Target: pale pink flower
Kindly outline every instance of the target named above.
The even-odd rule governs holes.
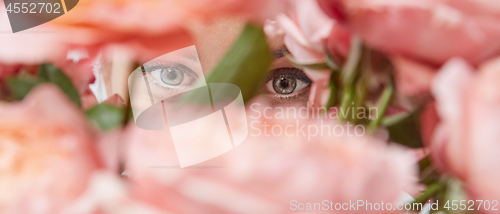
[[[125,0],[121,1],[109,0],[102,1],[90,0],[79,1],[78,5],[65,15],[49,23],[49,26],[55,28],[59,36],[60,42],[74,48],[84,48],[93,56],[99,51],[103,51],[104,56],[112,55],[116,50],[122,52],[135,60],[142,61],[147,61],[160,55],[192,44],[192,39],[188,32],[187,27],[191,21],[188,17],[189,13],[174,1],[162,1],[158,0],[148,1],[143,1]]]
[[[120,177],[116,174],[106,171],[98,171],[93,173],[86,190],[75,200],[71,203],[69,203],[61,213],[64,214],[96,214],[100,213],[133,214],[168,214],[169,212],[140,201],[135,200],[133,196],[130,194],[129,187],[130,185],[126,182],[127,180]]]
[[[482,1],[464,0],[407,0],[403,1],[393,0],[318,0],[325,12],[340,21],[347,23],[350,29],[361,36],[368,46],[385,52],[392,55],[399,55],[415,59],[439,66],[453,57],[460,57],[473,64],[477,64],[500,53],[500,41],[496,38],[500,38],[500,10],[497,2],[493,0]]]
[[[334,20],[327,16],[321,9],[315,0],[297,0],[290,3],[292,5],[287,13],[278,14],[275,21],[267,21],[265,29],[268,36],[274,36],[280,34],[285,34],[284,40],[287,48],[297,61],[305,64],[310,63],[325,62],[325,52],[329,51],[333,54],[339,55],[342,57],[346,55],[349,50],[349,33]],[[331,46],[331,50],[326,48]]]
[[[437,75],[432,87],[433,94],[436,98],[437,111],[441,121],[436,130],[431,147],[433,151],[433,157],[438,167],[443,171],[451,173],[465,182],[467,188],[475,199],[482,200],[497,200],[500,196],[500,188],[496,185],[500,177],[500,159],[497,153],[500,149],[500,101],[500,59],[497,58],[481,65],[476,73],[474,68],[461,59],[454,59],[447,63]]]
[[[185,168],[180,168],[169,131],[155,131],[141,130],[131,125],[127,134],[126,172],[135,188],[134,194],[144,201],[157,201],[152,204],[167,208],[175,212],[186,213],[210,212],[215,213],[289,213],[294,207],[295,200],[299,203],[322,203],[323,199],[335,203],[349,203],[349,200],[366,200],[376,203],[384,202],[396,204],[399,195],[404,191],[413,192],[416,182],[416,161],[413,154],[393,145],[389,146],[384,142],[366,136],[314,136],[310,142],[307,136],[296,135],[295,129],[287,134],[295,135],[266,136],[263,132],[257,136],[255,128],[264,132],[263,121],[272,126],[280,126],[295,125],[296,120],[291,118],[279,119],[252,118],[255,114],[249,111],[249,125],[259,120],[260,124],[253,124],[245,141],[230,151],[215,158],[199,164]],[[301,125],[320,125],[320,120],[304,119],[296,122]],[[324,120],[330,125],[337,124],[332,120]],[[278,112],[270,110],[266,114],[273,115]],[[385,211],[370,211],[370,213],[388,213]],[[190,130],[187,134],[196,134],[197,130]],[[366,211],[353,211],[353,213],[366,213]]]
[[[420,129],[422,140],[424,145],[427,146],[431,145],[432,140],[436,127],[439,123],[439,117],[436,109],[436,105],[435,101],[431,101],[427,103],[423,106],[423,107],[420,114]]]
[[[185,1],[171,0],[151,0],[147,1],[131,0],[80,0],[75,7],[62,16],[45,24],[14,34],[1,34],[0,62],[12,64],[17,63],[30,64],[59,61],[65,59],[69,50],[85,50],[90,58],[94,58],[101,49],[106,54],[111,54],[115,51],[127,52],[133,59],[144,62],[161,55],[193,44],[189,30],[194,23],[211,21],[214,17],[235,16],[242,16],[261,22],[267,18],[271,18],[288,7],[288,0],[257,0],[253,1],[235,0],[189,0]],[[10,26],[6,11],[1,7],[0,12],[0,30],[10,31]]]
[[[68,52],[76,48],[62,41],[66,40],[59,30],[46,24],[24,31],[16,33],[8,33],[12,30],[4,7],[0,7],[0,31],[4,31],[0,36],[0,64],[4,67],[11,67],[15,66],[20,67],[24,65],[36,65],[44,63],[51,63],[62,69],[71,80],[79,92],[83,92],[89,83],[94,77],[92,72],[91,59],[95,54],[89,56],[76,62],[68,59]],[[15,72],[7,72],[3,69],[0,69],[0,78],[15,74]]]
[[[58,41],[59,35],[50,28],[45,27],[45,25],[36,27],[31,29],[31,33],[22,32],[16,33],[11,33],[11,28],[5,7],[0,7],[0,30],[3,32],[0,35],[0,59],[0,63],[9,65],[18,64],[39,64],[45,62],[51,61],[51,62],[64,60],[66,59],[67,47]],[[0,0],[2,5],[4,0]]]
[[[94,139],[92,131],[86,128],[88,124],[79,110],[56,86],[48,85],[40,85],[31,91],[24,100],[16,103],[0,102],[0,184],[2,191],[0,191],[0,213],[55,213],[59,211],[68,203],[77,197],[85,189],[91,173],[102,165],[92,144]]]
[[[216,17],[227,16],[246,16],[252,19],[262,20],[266,17],[271,17],[284,9],[288,0],[259,0],[253,1],[231,0],[218,1],[208,0],[191,0],[187,1],[161,0],[140,1],[136,0],[81,0],[76,7],[63,16],[50,23],[62,34],[61,41],[72,46],[87,48],[90,53],[95,53],[95,50],[102,50],[106,56],[116,51],[125,52],[133,59],[143,62],[172,51],[192,45],[194,42],[189,30],[196,23],[209,21]]]
[[[84,92],[80,94],[80,97],[82,109],[86,109],[85,110],[89,109],[94,106],[98,104],[97,98],[96,97],[90,88],[91,87],[87,87],[87,88]]]
[[[434,76],[437,71],[438,70],[424,63],[420,63],[404,57],[396,56],[391,59],[394,68],[396,81],[395,81],[398,92],[399,93],[405,96],[416,96],[428,94],[430,91],[430,87]]]
[[[245,18],[253,22],[262,23],[267,19],[274,18],[279,13],[286,11],[290,5],[290,0],[256,0],[252,1],[238,0],[187,0],[178,2],[189,11],[192,15],[202,17],[202,19],[216,15],[231,15]]]
[[[393,59],[395,68],[398,91],[404,96],[417,96],[429,93],[432,78],[440,66],[453,57],[461,57],[473,65],[477,65],[483,61],[500,54],[500,25],[500,11],[499,2],[492,0],[481,1],[467,0],[407,0],[403,1],[391,0],[317,0],[321,6],[328,15],[346,24],[349,29],[361,36],[366,45],[390,55]]]
[[[82,0],[72,10],[60,17],[45,24],[17,33],[0,33],[0,63],[10,65],[34,65],[44,63],[52,63],[65,72],[80,93],[84,92],[90,81],[94,79],[91,62],[102,51],[103,56],[111,58],[116,52],[120,52],[132,61],[147,61],[160,55],[192,44],[191,37],[188,32],[188,26],[192,20],[188,15],[187,11],[173,1],[104,1]],[[2,31],[10,32],[9,21],[3,6],[0,10],[0,27]],[[85,57],[76,63],[67,58],[75,50],[82,52]],[[84,103],[89,100],[84,98]]]
[[[98,104],[98,102],[95,96],[89,87],[84,97],[81,97],[82,101],[82,108],[85,109],[89,109],[92,107],[93,107]],[[117,94],[113,94],[113,95],[109,97],[104,101],[102,102],[104,103],[121,107],[126,107],[125,101]]]
[[[0,79],[10,75],[14,75],[24,66],[36,66],[43,63],[51,63],[60,68],[71,80],[78,92],[83,93],[85,89],[94,78],[92,71],[91,61],[88,57],[75,62],[67,58],[68,52],[74,48],[62,42],[61,36],[57,30],[52,27],[45,25],[35,27],[26,31],[15,33],[9,33],[11,30],[5,7],[0,7],[0,31],[4,31],[0,36],[0,68]],[[17,67],[19,69],[5,69],[10,67],[11,68]]]

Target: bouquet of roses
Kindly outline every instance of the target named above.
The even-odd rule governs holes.
[[[54,3],[46,2],[44,15],[32,15],[23,7],[40,4],[4,0],[5,9],[0,9],[0,160],[0,213],[294,213],[498,213],[500,196],[500,126],[500,2],[493,0],[219,0],[82,0],[73,4],[61,2],[65,11],[49,19]],[[41,22],[42,18],[48,22],[19,31],[13,28]]]

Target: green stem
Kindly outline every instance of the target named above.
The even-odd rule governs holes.
[[[338,100],[337,99],[338,88],[337,86],[338,72],[334,71],[333,71],[330,78],[330,84],[329,82],[330,88],[330,97],[326,107],[327,111],[334,106],[337,105]]]
[[[363,49],[361,41],[358,36],[354,36],[351,41],[350,52],[346,62],[342,68],[341,75],[341,84],[343,85],[342,98],[339,111],[339,116],[340,120],[348,120],[349,116],[348,106],[353,102],[354,95],[355,91],[355,87],[358,75],[357,74],[360,67],[360,62],[362,57]],[[347,111],[347,115],[346,113],[345,117],[342,111]]]
[[[384,90],[381,97],[378,105],[379,115],[376,115],[376,118],[370,122],[369,126],[369,130],[373,132],[379,125],[383,119],[386,111],[391,100],[394,92],[394,88],[390,83]]]
[[[444,188],[444,187],[442,184],[438,183],[434,183],[430,185],[429,185],[425,191],[416,199],[411,203],[423,203]]]
[[[357,116],[359,112],[359,106],[360,108],[363,104],[366,97],[366,85],[363,80],[362,78],[358,83],[358,92],[356,95],[353,108],[354,108],[354,112],[351,118],[352,118],[352,122],[355,123],[357,122],[358,118]]]
[[[356,75],[356,71],[357,69],[362,56],[363,50],[362,44],[360,39],[358,39],[360,38],[355,36],[352,38],[351,45],[349,55],[347,61],[342,68],[341,74],[342,76],[342,81],[343,85],[351,85],[354,81]]]
[[[130,98],[126,100],[125,99],[126,105],[126,106],[124,110],[123,111],[123,118],[122,123],[123,127],[127,127],[126,126],[131,116],[132,109],[131,106]]]
[[[325,62],[328,67],[334,71],[339,71],[340,69],[339,64],[339,60],[335,60],[333,56],[328,53],[328,51],[324,51],[325,53],[326,58]]]
[[[353,99],[354,95],[354,91],[355,91],[353,86],[350,86],[343,90],[342,102],[341,103],[338,114],[339,114],[339,119],[342,121],[349,121],[348,118],[350,117],[348,109],[349,105],[351,105],[351,100]],[[344,113],[347,111],[347,114]]]
[[[381,124],[382,125],[386,127],[395,125],[396,124],[409,117],[411,113],[405,112],[404,113],[400,113],[389,116],[384,117],[384,118]]]

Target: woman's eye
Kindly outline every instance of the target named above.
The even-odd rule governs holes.
[[[306,76],[304,72],[296,68],[292,67],[285,68],[280,68],[272,70],[268,76],[267,81],[265,85],[265,89],[270,98],[272,103],[289,103],[295,101],[304,101],[308,99],[309,86],[311,85],[312,81]]]
[[[146,68],[146,71],[150,73],[156,81],[164,85],[169,87],[180,86],[189,86],[193,84],[198,78],[197,74],[186,66],[179,64],[175,64],[173,65],[156,65]]]
[[[272,83],[274,91],[280,94],[289,94],[293,92],[296,88],[297,86],[297,82],[296,78],[285,75],[280,75],[280,76],[273,78],[273,83]]]
[[[287,95],[300,90],[310,85],[312,82],[302,71],[296,68],[279,68],[272,71],[268,77],[268,80],[266,84],[266,87],[269,92],[273,92],[278,94]]]

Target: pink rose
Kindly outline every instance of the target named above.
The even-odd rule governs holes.
[[[265,29],[266,33],[271,37],[278,34],[285,34],[284,40],[287,48],[297,61],[305,64],[321,62],[325,62],[325,52],[330,50],[331,54],[340,55],[341,57],[346,56],[349,49],[349,40],[350,36],[348,32],[334,20],[328,17],[321,9],[315,0],[297,0],[292,2],[291,7],[287,14],[278,14],[275,21],[267,21]],[[331,50],[324,49],[331,46]]]
[[[404,1],[384,0],[318,0],[327,14],[347,23],[352,30],[361,36],[368,45],[392,55],[399,55],[437,65],[441,65],[452,57],[461,57],[471,63],[476,64],[495,55],[500,53],[500,43],[497,39],[500,35],[500,10],[497,2],[492,0],[482,1],[462,0],[458,1],[446,0],[408,0]]]
[[[0,63],[9,65],[24,64],[37,64],[48,62],[55,64],[60,68],[71,67],[73,69],[63,69],[82,93],[92,77],[91,67],[84,67],[78,68],[70,63],[67,57],[73,51],[80,51],[90,60],[94,59],[101,52],[106,59],[116,56],[118,51],[128,61],[145,62],[164,54],[194,44],[190,30],[201,22],[207,22],[215,18],[229,15],[236,16],[243,16],[262,22],[266,18],[273,17],[286,8],[288,0],[259,0],[253,1],[231,0],[218,1],[208,0],[175,1],[153,0],[146,1],[128,0],[80,0],[72,10],[60,17],[50,22],[16,34],[0,34]],[[10,31],[9,21],[6,13],[2,7],[0,13],[0,30]],[[86,72],[80,71],[86,68]]]
[[[117,175],[117,174],[105,171],[98,171],[93,173],[86,190],[75,200],[71,203],[69,203],[61,213],[64,214],[86,214],[109,213],[119,213],[142,214],[169,214],[170,212],[161,209],[144,202],[136,200],[134,196],[130,194],[128,181]]]
[[[164,54],[194,44],[190,30],[192,26],[202,22],[209,21],[216,17],[231,15],[236,16],[246,16],[252,19],[260,20],[272,16],[285,8],[287,0],[259,0],[253,1],[231,0],[218,1],[208,0],[173,1],[156,0],[148,1],[126,0],[99,0],[81,0],[76,7],[63,16],[53,21],[50,25],[59,31],[61,35],[60,41],[74,47],[85,47],[92,55],[99,50],[103,50],[105,55],[112,54],[116,51],[124,52],[133,59],[143,62]]]
[[[411,96],[427,94],[434,73],[440,66],[453,57],[461,57],[473,65],[477,65],[483,61],[500,54],[500,11],[499,2],[492,0],[481,1],[467,0],[407,0],[403,1],[387,0],[318,0],[325,12],[332,17],[346,24],[350,30],[359,35],[368,46],[386,53],[395,58],[393,62],[395,66],[397,85],[399,91],[404,95]]]
[[[16,103],[0,102],[0,185],[2,186],[0,194],[0,213],[55,213],[59,211],[68,203],[75,199],[85,189],[91,173],[96,169],[101,167],[101,162],[93,145],[94,138],[92,132],[86,128],[88,123],[75,105],[58,89],[51,85],[40,85],[34,89],[24,100]]]
[[[197,16],[203,19],[217,15],[229,15],[241,17],[257,23],[263,23],[266,19],[273,18],[279,13],[286,11],[288,8],[291,0],[255,0],[251,1],[239,0],[188,0],[186,1],[179,1],[180,4],[189,11],[193,16]]]
[[[43,63],[51,63],[62,70],[71,80],[78,92],[83,93],[88,85],[94,78],[92,71],[91,58],[94,55],[84,57],[76,62],[68,59],[68,52],[74,51],[74,48],[64,43],[59,32],[55,28],[44,25],[35,27],[24,32],[14,33],[7,33],[12,30],[4,7],[0,7],[0,31],[8,32],[0,34],[0,69],[0,80],[8,76],[17,74],[23,66],[25,66],[36,72],[36,66]]]
[[[207,212],[218,213],[289,213],[296,203],[321,203],[325,199],[337,203],[349,203],[349,200],[367,200],[374,203],[391,203],[395,206],[399,195],[404,191],[413,192],[416,184],[416,161],[411,152],[407,152],[396,146],[389,146],[384,142],[369,137],[359,136],[314,136],[309,142],[307,137],[295,132],[295,128],[287,134],[294,135],[264,136],[264,121],[271,126],[280,126],[295,125],[296,121],[291,118],[277,119],[254,118],[255,114],[249,112],[249,124],[261,122],[253,125],[246,140],[232,150],[215,158],[187,168],[180,168],[169,131],[151,131],[139,129],[132,124],[127,133],[126,171],[135,189],[134,194],[143,201],[147,201],[175,212],[184,213],[188,212],[193,213]],[[320,126],[320,120],[296,120],[299,125],[313,125]],[[331,125],[337,124],[332,120],[326,120],[322,122]],[[274,115],[277,111],[267,111],[266,115]],[[386,213],[386,211],[374,211],[370,213]],[[352,213],[366,213],[364,210]],[[189,134],[195,134],[196,130],[192,130]],[[258,135],[255,128],[262,132]]]
[[[135,60],[142,61],[147,61],[160,55],[192,44],[192,39],[188,32],[187,27],[191,21],[188,17],[188,12],[173,1],[162,1],[158,0],[150,1],[137,1],[131,0],[117,1],[109,0],[103,1],[87,0],[79,1],[78,5],[65,15],[49,23],[49,27],[55,28],[60,36],[59,41],[60,42],[74,48],[84,48],[93,56],[101,49],[105,55],[111,54],[115,51],[119,51]]]
[[[68,58],[70,54],[78,51],[78,47],[63,42],[65,39],[60,30],[47,24],[44,24],[22,32],[16,33],[7,33],[11,31],[10,24],[4,7],[0,7],[0,31],[8,32],[0,34],[0,68],[0,78],[15,74],[19,69],[7,71],[3,69],[10,67],[35,66],[44,63],[52,63],[61,69],[72,81],[73,85],[77,88],[80,93],[83,92],[88,85],[94,78],[92,71],[91,58],[95,57],[96,52],[90,53],[84,49],[80,49],[80,59],[75,61]]]
[[[409,59],[404,57],[396,56],[391,59],[394,68],[396,81],[395,82],[399,93],[405,96],[416,96],[429,94],[432,81],[437,69],[424,63],[420,63]]]
[[[122,146],[121,131],[116,130],[110,133],[98,134],[89,129],[89,125],[81,112],[56,86],[44,84],[32,90],[25,99],[16,103],[0,102],[0,185],[2,190],[0,194],[0,213],[10,214],[53,213],[72,214],[117,213],[164,214],[169,213],[169,209],[164,209],[144,200],[136,200],[141,198],[132,194],[131,187],[127,180],[119,176],[119,150]],[[151,194],[165,195],[164,191]],[[115,97],[114,101],[119,101],[119,97]]]
[[[11,34],[0,34],[0,63],[10,65],[20,64],[25,65],[39,64],[48,62],[54,64],[61,69],[71,78],[73,83],[81,94],[93,78],[91,61],[102,51],[103,56],[111,58],[118,52],[122,55],[126,56],[128,61],[147,61],[160,55],[192,44],[192,39],[188,32],[188,26],[193,20],[189,15],[188,11],[173,1],[115,1],[111,0],[105,1],[82,0],[68,13],[52,21],[22,32]],[[5,15],[0,16],[0,29],[6,31],[10,31],[9,22],[7,15],[2,6],[0,13]],[[75,64],[67,58],[75,51],[80,52],[84,59]]]
[[[67,49],[65,45],[58,41],[59,35],[51,28],[47,28],[46,25],[39,26],[31,29],[32,33],[21,32],[19,33],[9,33],[12,31],[5,7],[0,7],[0,29],[3,33],[0,36],[0,46],[2,47],[0,50],[0,63],[12,65],[13,64],[37,64],[50,61],[53,62],[57,62],[66,59]],[[4,0],[0,0],[2,5]]]
[[[439,169],[453,174],[466,183],[468,189],[474,198],[481,200],[498,200],[500,196],[500,189],[497,184],[500,177],[500,171],[498,167],[500,163],[500,159],[497,153],[500,149],[500,101],[500,57],[482,64],[477,71],[463,60],[459,59],[449,60],[438,74],[432,86],[433,93],[436,98],[437,111],[441,121],[436,129],[431,147],[433,151],[433,157]]]

